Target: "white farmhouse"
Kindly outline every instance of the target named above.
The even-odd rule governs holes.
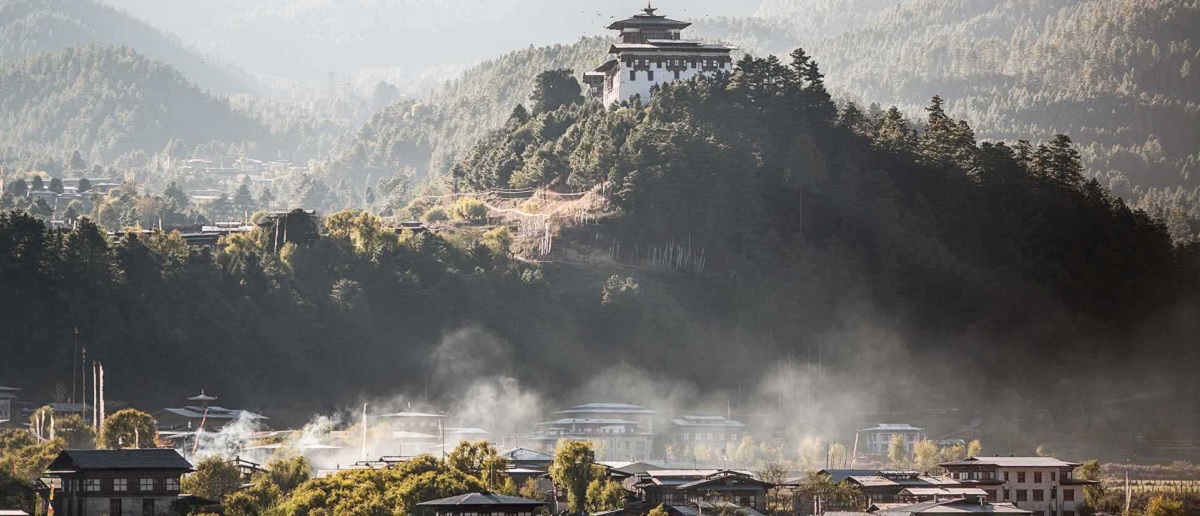
[[[972,457],[966,459],[939,464],[947,470],[952,478],[967,487],[977,487],[985,491],[989,501],[1011,502],[1018,508],[1031,511],[1036,516],[1076,516],[1083,501],[1083,488],[1096,482],[1074,477],[1074,471],[1080,464],[1049,457]]]

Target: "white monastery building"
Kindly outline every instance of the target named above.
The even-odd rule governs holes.
[[[730,54],[734,47],[681,38],[681,32],[692,24],[655,14],[656,9],[648,5],[641,14],[611,24],[608,29],[618,31],[616,41],[610,49],[611,60],[593,71],[583,74],[591,96],[602,101],[606,105],[618,104],[639,95],[643,102],[650,100],[653,87],[680,80],[686,80],[700,74],[732,73],[733,65]]]

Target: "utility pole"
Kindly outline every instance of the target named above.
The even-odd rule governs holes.
[[[77,379],[76,374],[78,371],[79,352],[78,337],[78,326],[75,326],[74,331],[74,344],[72,358],[73,359],[72,366],[72,385],[69,397],[68,402],[74,403],[77,386]]]

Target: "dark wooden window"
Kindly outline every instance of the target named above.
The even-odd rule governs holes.
[[[636,81],[637,79],[635,70],[631,70],[629,74],[630,78],[630,81]]]
[[[1016,492],[1016,501],[1021,502],[1028,501],[1028,491],[1024,489],[1017,489]]]
[[[143,499],[142,506],[142,516],[155,516],[155,499]]]
[[[1033,476],[1034,480],[1034,483],[1041,483],[1043,478],[1042,472],[1038,471],[1040,472],[1034,472]]]
[[[1017,483],[1025,483],[1026,481],[1026,476],[1025,472],[1017,472]]]
[[[647,74],[648,81],[654,81],[654,71],[648,69]]]
[[[1075,489],[1064,489],[1062,495],[1063,493],[1063,501],[1075,501]]]
[[[1036,489],[1032,490],[1033,497],[1032,495],[1032,501],[1040,502],[1045,500],[1045,490],[1041,489]]]
[[[122,499],[116,498],[110,500],[110,505],[109,516],[122,516]]]

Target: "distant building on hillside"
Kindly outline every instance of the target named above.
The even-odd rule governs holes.
[[[681,39],[682,31],[692,24],[656,14],[656,9],[648,5],[641,13],[609,25],[607,29],[619,32],[609,51],[612,59],[593,71],[585,73],[584,80],[590,95],[608,105],[618,104],[638,95],[644,102],[649,101],[653,88],[675,81],[686,80],[702,74],[731,73],[733,68],[730,52],[735,49],[726,45]]]
[[[653,449],[654,437],[653,417],[657,414],[654,410],[635,405],[619,403],[589,403],[568,408],[557,412],[558,419],[539,423],[537,431],[530,437],[538,449],[551,453],[560,439],[589,441],[596,445],[596,461],[640,461],[649,459]]]
[[[924,429],[907,424],[879,424],[873,427],[864,429],[858,431],[859,450],[863,450],[867,455],[887,455],[892,435],[899,435],[903,438],[905,454],[911,455],[916,445],[924,436]]]

